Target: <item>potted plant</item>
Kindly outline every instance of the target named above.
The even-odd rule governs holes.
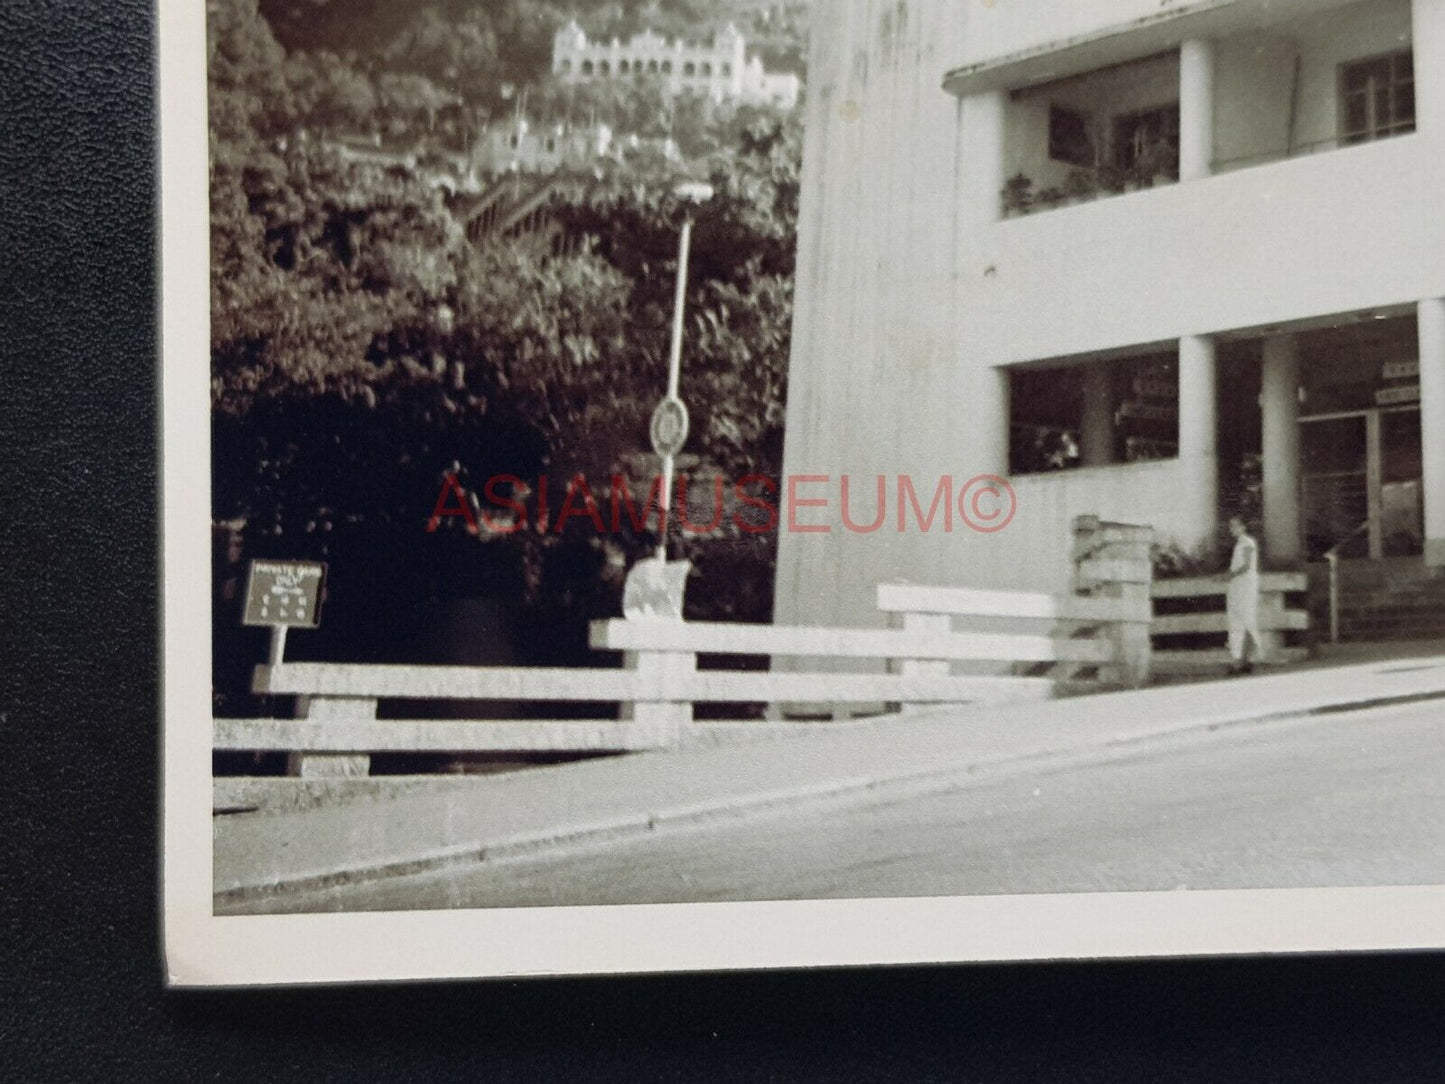
[[[1062,187],[1050,186],[1039,191],[1035,199],[1036,203],[1045,209],[1053,209],[1062,204],[1066,198],[1066,193]]]
[[[1097,178],[1099,190],[1109,194],[1119,194],[1127,190],[1128,177],[1125,170],[1112,164],[1106,163],[1099,167]]]
[[[1004,211],[1007,216],[1011,217],[1028,213],[1034,204],[1033,181],[1027,175],[1020,173],[1010,178],[1006,183],[1001,193]]]
[[[1097,197],[1099,185],[1094,172],[1086,169],[1074,169],[1069,172],[1065,179],[1064,190],[1066,201],[1071,204],[1081,203]]]
[[[1160,139],[1151,142],[1142,150],[1136,162],[1135,170],[1143,186],[1148,187],[1173,183],[1178,180],[1178,151],[1170,142]]]

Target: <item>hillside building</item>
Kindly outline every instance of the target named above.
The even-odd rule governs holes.
[[[605,80],[659,80],[673,96],[691,90],[719,101],[775,105],[788,110],[797,106],[802,84],[796,75],[767,73],[759,57],[748,57],[745,37],[731,23],[706,44],[667,39],[647,30],[624,42],[615,38],[608,41],[592,41],[574,21],[557,32],[554,40],[552,70],[555,77],[572,83]]]

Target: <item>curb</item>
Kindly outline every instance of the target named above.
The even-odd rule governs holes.
[[[1445,700],[1445,689],[1291,709],[1265,710],[1252,714],[1199,722],[1172,730],[1019,755],[1009,755],[894,775],[845,777],[820,783],[740,794],[719,800],[641,812],[607,820],[554,827],[489,843],[452,845],[414,859],[386,861],[353,870],[296,875],[272,884],[231,888],[212,895],[217,915],[252,903],[280,899],[354,885],[529,858],[545,852],[587,848],[644,837],[662,828],[698,827],[724,820],[743,820],[811,809],[837,809],[939,794],[1015,769],[1021,770],[1074,759],[1082,752],[1127,751],[1173,737],[1216,732],[1246,725],[1286,721]]]

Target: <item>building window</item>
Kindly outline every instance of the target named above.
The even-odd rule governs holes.
[[[673,63],[669,60],[662,63],[662,72],[667,75],[671,75],[673,71]]]
[[[630,70],[630,64],[628,60],[624,59],[618,63],[618,73],[624,75],[629,74]]]
[[[1406,51],[1342,65],[1340,77],[1342,142],[1352,144],[1413,132],[1415,128],[1415,99],[1412,51]]]
[[[722,75],[727,76],[732,76],[732,65],[728,62],[724,62],[721,67]]]
[[[648,61],[647,69],[650,74],[657,74],[659,70],[658,61],[654,60]]]
[[[712,63],[704,62],[701,67],[701,74],[705,77],[711,77],[713,73]]]
[[[1096,165],[1096,156],[1090,132],[1090,119],[1086,113],[1051,104],[1049,115],[1049,155],[1051,159],[1081,168],[1090,168]]]
[[[561,71],[564,73],[570,74],[573,67],[572,61],[569,59],[565,59],[560,63]]]
[[[1178,371],[1176,354],[1162,354],[1103,360],[1047,369],[1020,369],[1010,372],[1010,471],[1014,474],[1044,473],[1172,458],[1178,455]]]
[[[583,74],[588,76],[592,75],[594,70],[592,61],[588,60],[582,63],[581,69]]]
[[[1115,116],[1113,123],[1113,137],[1112,157],[1115,167],[1123,171],[1132,171],[1151,158],[1172,156],[1176,162],[1179,146],[1179,106],[1177,102],[1166,106]]]
[[[611,67],[608,61],[605,60],[600,62],[598,70],[602,76],[610,76],[611,72]]]
[[[694,62],[689,61],[684,64],[683,71],[684,76],[691,77],[696,74],[696,66]]]

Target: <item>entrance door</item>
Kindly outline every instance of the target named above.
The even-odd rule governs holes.
[[[1301,444],[1304,516],[1307,552],[1316,560],[1341,543],[1340,556],[1348,558],[1375,558],[1419,555],[1423,550],[1422,459],[1420,437],[1420,412],[1414,407],[1362,411],[1302,420]]]
[[[1302,420],[1301,442],[1304,522],[1307,551],[1312,559],[1318,559],[1357,530],[1370,515],[1368,422],[1364,413],[1317,419]],[[1341,552],[1343,557],[1370,557],[1369,538],[1357,533]]]
[[[1423,472],[1420,411],[1416,408],[1381,412],[1380,421],[1381,497],[1380,510],[1382,551],[1384,556],[1414,556],[1424,552],[1423,492],[1422,482]]]

